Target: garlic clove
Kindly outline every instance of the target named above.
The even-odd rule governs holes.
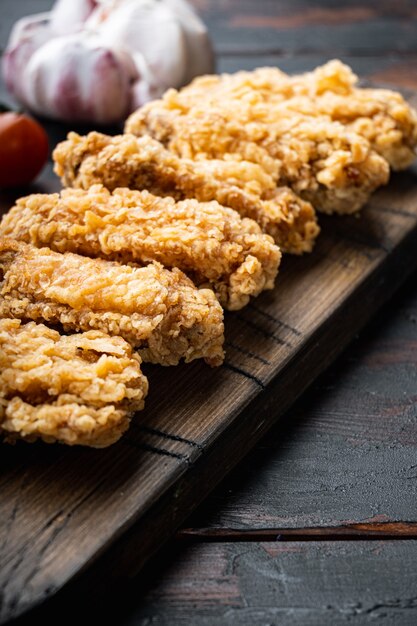
[[[116,122],[124,118],[131,106],[131,85],[138,77],[136,70],[129,56],[111,48],[96,35],[81,32],[52,39],[35,52],[23,72],[24,92],[21,99],[27,106],[39,114],[66,121],[83,122],[94,121],[100,124],[106,124]]]
[[[55,35],[60,35],[69,34],[81,30],[84,24],[87,19],[98,5],[97,0],[57,0],[54,5],[50,13],[51,29]]]
[[[215,70],[215,65],[214,54],[210,38],[206,27],[190,5],[184,0],[164,0],[165,3],[177,17],[182,27],[186,42],[187,54],[186,72],[183,78],[183,84],[187,84],[195,77],[199,75],[213,73]]]
[[[147,102],[161,97],[166,90],[166,86],[157,81],[157,80],[150,71],[145,59],[140,53],[135,53],[135,63],[139,76],[138,80],[132,85],[131,92],[131,112],[132,112]]]
[[[21,69],[26,67],[33,53],[52,37],[48,12],[35,15],[25,17],[17,21],[14,25],[10,35],[8,45],[4,53],[2,60],[2,65],[3,73],[6,85],[11,94],[20,101],[25,88]]]
[[[47,32],[48,39],[51,35],[49,28],[50,28],[50,12],[44,12],[42,13],[26,16],[16,21],[12,28],[8,42],[8,47],[13,47],[20,43],[23,40],[35,38],[36,41],[40,40],[40,45],[44,40]]]
[[[161,93],[170,86],[180,86],[183,82],[186,71],[187,57],[186,42],[180,22],[170,8],[161,1],[149,0],[115,0],[110,8],[105,4],[97,8],[86,22],[86,27],[94,29],[110,46],[120,46],[128,49],[136,63],[139,72],[143,74],[143,58],[149,71],[148,79],[155,85],[159,85]]]

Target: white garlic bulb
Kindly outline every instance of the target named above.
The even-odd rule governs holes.
[[[67,121],[110,123],[124,119],[131,110],[160,95],[169,87],[179,87],[199,74],[213,71],[213,56],[206,28],[185,0],[58,0],[51,12],[25,18],[15,24],[2,63],[7,86],[16,99],[39,114]]]

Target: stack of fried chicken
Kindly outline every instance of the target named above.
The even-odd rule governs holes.
[[[264,290],[273,289],[282,253],[301,254],[311,251],[319,231],[316,211],[343,214],[358,212],[377,188],[387,183],[390,169],[403,170],[414,160],[417,143],[417,114],[398,93],[389,90],[360,88],[350,68],[338,61],[332,61],[310,73],[291,77],[275,68],[198,78],[180,91],[170,89],[162,99],[148,104],[129,116],[123,135],[110,137],[94,131],[83,137],[73,133],[54,150],[55,170],[66,188],[59,194],[38,194],[19,199],[0,224],[0,431],[6,441],[37,439],[100,447],[115,442],[127,428],[132,414],[142,408],[149,384],[140,367],[142,361],[169,366],[202,358],[213,367],[223,363],[223,309],[238,310]]]

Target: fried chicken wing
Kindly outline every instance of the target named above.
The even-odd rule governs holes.
[[[54,151],[55,171],[62,179],[64,185],[87,189],[95,183],[101,183],[111,191],[121,186],[139,190],[146,189],[155,195],[164,196],[169,195],[178,200],[195,198],[202,202],[217,200],[221,205],[234,209],[243,217],[254,219],[261,227],[263,231],[271,235],[284,252],[299,254],[310,251],[319,232],[316,216],[311,204],[301,199],[287,187],[277,188],[275,179],[255,163],[247,161],[200,160],[194,161],[179,158],[164,148],[158,141],[146,136],[139,138],[129,135],[111,137],[92,131],[85,138],[70,132],[67,141],[60,143]]]
[[[0,234],[41,247],[45,246],[60,252],[74,252],[93,257],[99,257],[129,263],[147,264],[152,261],[158,261],[168,268],[179,267],[199,286],[211,286],[224,307],[230,309],[241,309],[249,300],[250,296],[257,296],[262,290],[273,288],[281,256],[279,249],[268,235],[263,234],[260,228],[253,220],[241,219],[238,213],[215,202],[201,204],[195,200],[187,200],[176,203],[172,198],[159,198],[148,193],[121,188],[111,193],[100,185],[95,185],[87,190],[67,189],[58,194],[37,194],[19,200],[14,208],[4,217],[0,227]]]
[[[187,362],[203,357],[210,365],[219,365],[223,359],[223,311],[211,289],[196,289],[191,281],[178,269],[168,271],[156,262],[139,269],[104,260],[92,259],[71,253],[58,253],[46,248],[39,249],[4,237],[0,242],[0,316],[61,324],[66,331],[100,330],[111,335],[120,335],[138,349],[143,360],[164,365],[175,365],[183,358]]]
[[[182,98],[182,91],[169,90],[162,99],[149,103],[130,116],[126,123],[126,132],[141,135],[148,134],[164,144],[173,153],[183,158],[198,160],[207,159],[245,160],[261,165],[274,180],[277,186],[290,186],[296,193],[312,203],[318,209],[327,213],[353,213],[362,207],[377,187],[386,183],[389,177],[389,166],[386,160],[373,150],[368,140],[326,116],[310,116],[288,110],[277,110],[268,103],[251,103],[244,99],[222,99],[208,102],[202,98],[188,106],[187,97]]]
[[[374,149],[386,159],[394,170],[400,170],[409,166],[415,158],[417,143],[417,113],[406,101],[400,93],[387,89],[361,88],[357,86],[358,78],[348,66],[337,60],[332,60],[310,72],[299,75],[291,76],[273,67],[260,68],[250,72],[241,71],[234,74],[228,74],[199,77],[181,91],[178,97],[179,101],[189,107],[199,103],[203,99],[208,103],[224,100],[242,99],[255,105],[261,103],[268,104],[274,121],[278,113],[287,110],[311,116],[328,116],[334,121],[340,122],[369,141]]]
[[[92,331],[66,336],[41,324],[33,322],[23,324],[18,319],[0,319],[0,436],[9,443],[21,439],[32,441],[39,439],[46,441],[97,447],[107,446],[118,440],[129,425],[131,414],[143,408],[148,389],[148,383],[140,368],[141,358],[132,352],[131,346],[120,337],[111,337],[99,331]]]

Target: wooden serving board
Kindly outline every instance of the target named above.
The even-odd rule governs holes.
[[[376,194],[360,217],[320,217],[322,232],[313,253],[300,258],[284,257],[275,291],[263,294],[241,312],[226,315],[226,363],[215,370],[200,362],[169,368],[143,365],[151,384],[145,410],[134,419],[130,429],[118,444],[102,451],[43,444],[2,446],[0,458],[0,623],[6,622],[54,595],[59,589],[87,589],[100,595],[128,576],[135,574],[211,490],[350,341],[355,334],[417,266],[417,170],[395,175],[389,186]]]

